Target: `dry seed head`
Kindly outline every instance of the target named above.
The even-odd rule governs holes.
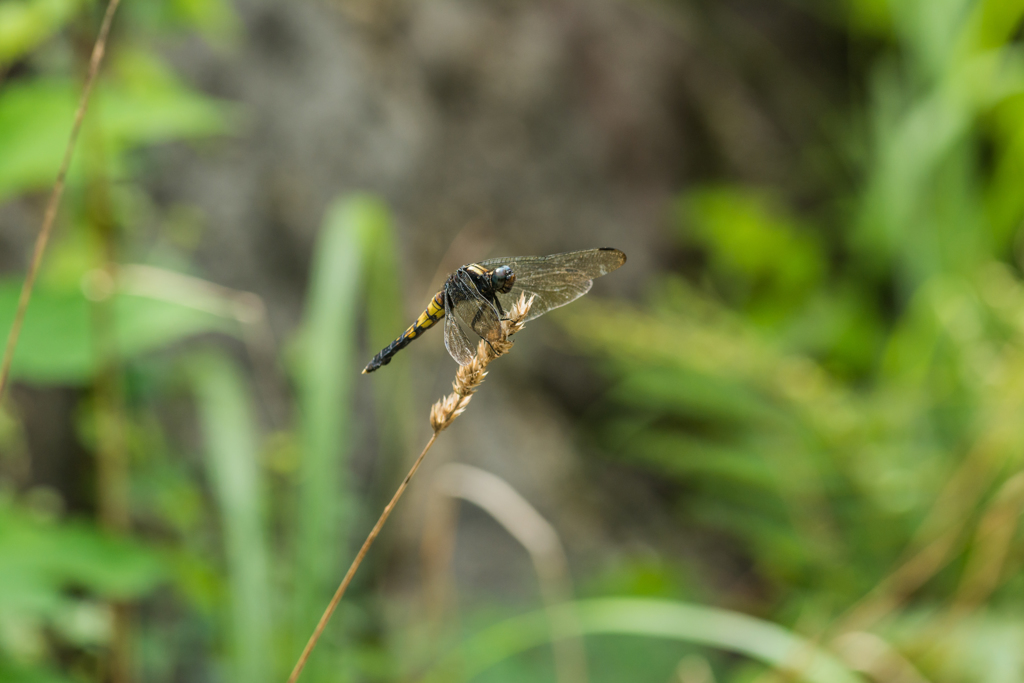
[[[459,367],[453,385],[453,392],[433,405],[430,412],[430,421],[433,431],[437,433],[447,428],[466,408],[472,396],[486,377],[488,364],[511,349],[514,343],[508,338],[522,329],[534,298],[527,299],[523,293],[518,300],[514,303],[507,319],[501,321],[502,335],[500,339],[489,343],[482,340],[478,345],[476,356],[467,364]]]
[[[524,292],[514,304],[507,320],[503,321],[503,328],[506,332],[506,336],[510,336],[521,329],[525,324],[526,320],[535,298],[533,295],[528,300]]]

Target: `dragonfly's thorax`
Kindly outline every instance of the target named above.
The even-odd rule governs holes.
[[[465,267],[465,271],[469,274],[478,291],[487,298],[497,293],[507,293],[511,291],[515,281],[515,274],[510,266],[502,266],[492,269],[488,269],[478,264],[472,264]]]

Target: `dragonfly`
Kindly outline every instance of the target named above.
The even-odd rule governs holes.
[[[622,251],[611,248],[598,248],[544,256],[508,257],[491,259],[463,266],[451,274],[414,323],[399,337],[377,354],[363,370],[363,374],[372,372],[388,364],[396,354],[424,332],[444,320],[444,342],[449,353],[461,366],[470,363],[476,355],[467,330],[490,343],[499,340],[502,334],[501,321],[521,294],[534,298],[526,320],[532,320],[551,310],[565,305],[584,295],[591,289],[594,279],[617,269],[625,263],[627,257]]]

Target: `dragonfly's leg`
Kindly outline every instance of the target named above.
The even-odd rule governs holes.
[[[492,295],[491,301],[495,306],[499,314],[499,319],[504,321],[509,319],[503,309],[500,301],[497,296]]]

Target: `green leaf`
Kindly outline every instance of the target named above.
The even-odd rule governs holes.
[[[36,289],[30,302],[12,367],[12,376],[29,382],[75,384],[87,382],[96,372],[99,360],[96,345],[94,303],[89,301],[78,291],[65,292]],[[123,359],[131,359],[197,334],[211,331],[234,332],[238,326],[232,321],[179,304],[144,297],[121,294],[117,295],[113,307],[113,315],[117,355]],[[5,332],[11,328],[21,287],[21,282],[0,282],[0,330]]]
[[[224,132],[230,111],[226,105],[196,93],[183,85],[163,64],[145,53],[128,51],[121,53],[110,66],[109,72],[97,86],[85,120],[93,138],[99,137],[109,147],[105,151],[106,159],[115,171],[124,165],[123,153],[139,146],[172,140],[204,137]],[[81,91],[80,83],[58,78],[37,78],[7,86],[0,91],[0,202],[22,192],[47,188],[54,182],[65,151]],[[86,165],[83,160],[85,150],[79,149],[74,156],[68,182],[76,182]]]
[[[8,506],[2,506],[0,513],[0,612],[50,616],[67,598],[64,591],[72,587],[84,589],[104,598],[124,599],[136,597],[152,589],[164,576],[164,571],[155,555],[128,541],[108,536],[87,525],[79,523],[51,524],[36,520]]]
[[[230,2],[226,0],[172,0],[168,5],[166,10],[173,19],[186,26],[192,27],[201,32],[208,40],[217,41],[230,40],[242,36],[243,28],[241,22]]]
[[[0,646],[20,660],[23,648],[34,649],[34,642],[44,642],[46,631],[63,635],[66,641],[84,637],[94,642],[108,637],[101,617],[84,626],[80,617],[89,612],[96,613],[95,599],[123,601],[137,598],[151,591],[166,576],[158,555],[128,540],[110,536],[85,523],[77,522],[56,523],[36,518],[0,500],[0,620],[6,632],[14,631],[21,642],[12,643],[8,636],[0,640]],[[26,667],[6,661],[0,648],[0,681],[27,681],[54,682],[67,680],[45,667]]]
[[[126,149],[142,145],[163,142],[176,139],[199,138],[226,132],[229,118],[235,114],[228,104],[205,96],[185,86],[171,70],[151,53],[139,50],[121,50],[111,66],[109,76],[97,90],[95,122],[113,143]]]
[[[227,559],[231,602],[232,656],[236,680],[258,682],[269,680],[273,673],[271,651],[271,587],[269,577],[269,555],[262,523],[261,498],[263,492],[256,440],[256,430],[249,398],[251,392],[234,364],[224,356],[212,352],[189,360],[188,369],[196,394],[207,452],[206,464],[219,509]]]
[[[0,3],[0,67],[6,66],[33,49],[52,35],[71,19],[82,4],[80,0],[7,0]]]
[[[0,92],[0,202],[24,190],[42,188],[54,182],[71,131],[76,103],[76,88],[70,81],[40,78],[25,82],[6,85]]]
[[[721,278],[723,289],[731,289],[743,302],[757,307],[756,317],[777,318],[806,297],[807,293],[820,281],[825,268],[825,259],[813,233],[783,212],[767,195],[746,189],[723,186],[705,188],[689,193],[679,206],[681,230],[686,230],[708,249],[712,267]]]
[[[302,457],[299,472],[299,505],[296,534],[297,572],[297,631],[302,639],[311,631],[339,580],[341,557],[346,553],[355,498],[347,474],[348,454],[352,438],[352,386],[362,367],[355,353],[360,296],[369,247],[376,232],[387,227],[380,219],[380,204],[363,196],[338,200],[330,207],[316,248],[307,306],[296,354],[298,361],[296,370],[301,416]]]
[[[368,345],[367,354],[375,353],[396,338],[410,322],[404,319],[405,313],[402,271],[398,259],[399,249],[390,214],[384,204],[371,198],[365,198],[366,220],[373,222],[368,248],[365,284],[365,313]],[[370,382],[374,399],[381,462],[385,464],[380,473],[385,476],[391,474],[386,463],[399,464],[412,447],[411,410],[410,403],[414,395],[411,389],[411,366],[409,357],[400,353],[387,367],[387,372],[375,372]]]

